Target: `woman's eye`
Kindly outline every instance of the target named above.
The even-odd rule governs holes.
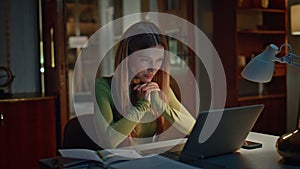
[[[162,62],[163,60],[161,57],[160,59],[156,60],[156,62]]]
[[[152,61],[148,59],[141,59],[141,61],[147,63]]]

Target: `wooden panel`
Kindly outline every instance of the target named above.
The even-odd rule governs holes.
[[[237,96],[238,90],[237,92],[236,73],[236,67],[233,65],[237,65],[236,59],[232,58],[236,56],[236,26],[235,17],[236,8],[235,10],[236,5],[236,1],[230,0],[232,1],[222,1],[216,0],[213,1],[214,21],[213,20],[214,26],[213,43],[219,55],[225,70],[227,85],[227,93],[226,106],[228,107],[237,106]]]
[[[36,98],[32,100],[30,99],[6,101],[0,102],[0,112],[3,116],[3,124],[0,128],[0,143],[1,147],[0,156],[0,168],[7,169],[27,168],[34,169],[39,167],[38,165],[39,159],[44,158],[52,157],[56,155],[56,136],[55,113],[56,106],[54,97]]]
[[[66,56],[65,27],[64,1],[60,0],[42,0],[43,29],[43,43],[44,47],[45,67],[45,83],[46,93],[52,95],[56,95],[58,98],[58,107],[60,114],[58,126],[61,128],[60,133],[57,133],[59,137],[62,137],[63,129],[65,125],[69,118],[69,111],[68,90],[67,91],[68,84],[67,71]],[[53,30],[53,32],[50,31]]]

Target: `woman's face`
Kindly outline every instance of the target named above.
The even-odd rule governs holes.
[[[144,83],[149,82],[151,82],[153,78],[162,65],[164,58],[164,48],[161,46],[157,46],[153,47],[137,51],[128,56],[129,69],[130,73],[133,73],[135,78]]]

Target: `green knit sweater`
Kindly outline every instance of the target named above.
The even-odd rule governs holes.
[[[101,139],[106,147],[104,148],[110,148],[121,147],[124,142],[128,141],[128,137],[131,132],[135,131],[135,136],[140,139],[131,139],[131,144],[140,144],[151,141],[156,133],[157,129],[157,124],[156,120],[139,123],[139,121],[146,119],[155,119],[150,111],[150,107],[156,111],[161,112],[165,119],[171,124],[180,132],[186,135],[190,133],[191,130],[195,123],[195,119],[184,107],[177,99],[170,87],[169,92],[168,105],[159,97],[159,93],[155,91],[151,93],[151,106],[150,102],[144,99],[139,99],[133,107],[129,111],[125,113],[125,116],[117,120],[114,120],[114,116],[117,112],[112,96],[110,85],[109,81],[105,78],[97,78],[95,82],[95,91],[97,103],[100,111],[95,113],[97,128],[101,130],[99,130]]]

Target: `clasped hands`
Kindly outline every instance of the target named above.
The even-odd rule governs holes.
[[[151,92],[156,91],[160,91],[159,85],[157,83],[153,82],[147,82],[149,83],[138,84],[132,89],[135,91],[137,91],[137,98],[140,99],[142,98],[148,100],[150,102],[151,99],[150,94]]]

